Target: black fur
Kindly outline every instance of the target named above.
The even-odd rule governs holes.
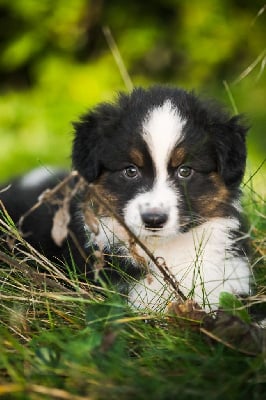
[[[115,104],[102,104],[82,117],[79,122],[74,124],[76,133],[73,145],[73,165],[85,178],[88,182],[92,182],[98,177],[105,166],[106,158],[108,153],[111,163],[110,168],[116,169],[116,160],[122,163],[124,154],[125,162],[128,162],[128,149],[142,145],[137,134],[141,128],[140,124],[151,107],[162,105],[166,99],[172,100],[180,112],[188,121],[186,128],[188,134],[187,140],[190,145],[197,139],[204,143],[207,139],[217,163],[217,168],[222,175],[226,184],[232,187],[237,187],[242,180],[245,168],[246,154],[245,136],[248,128],[242,124],[239,116],[231,117],[211,102],[202,102],[192,93],[179,89],[156,86],[148,90],[137,88],[130,95],[120,94]]]
[[[142,183],[142,190],[149,188],[153,179],[153,168],[151,159],[140,135],[141,124],[150,107],[162,105],[166,99],[170,99],[177,107],[182,116],[186,118],[185,135],[183,146],[190,154],[190,164],[197,163],[196,179],[194,177],[193,189],[181,185],[184,202],[189,202],[190,210],[190,220],[184,219],[184,231],[193,225],[193,211],[197,216],[201,216],[198,207],[198,199],[201,194],[208,193],[211,199],[215,187],[208,174],[212,172],[218,172],[230,194],[229,201],[239,196],[239,185],[244,175],[246,156],[245,138],[247,129],[241,122],[239,117],[232,118],[218,107],[210,103],[201,101],[193,94],[180,89],[157,86],[147,90],[137,88],[129,95],[120,93],[116,102],[112,104],[102,104],[86,114],[79,121],[74,124],[75,132],[72,155],[73,165],[88,183],[94,182],[101,178],[104,186],[118,199],[118,209],[123,217],[122,205],[140,190],[139,186],[130,184],[125,181],[121,187],[121,170],[129,165],[129,149],[138,148],[144,155],[148,166],[145,172],[145,179]],[[83,250],[87,252],[88,257],[86,261],[81,256],[70,236],[66,240],[61,247],[57,246],[51,238],[52,219],[57,206],[44,205],[27,217],[23,226],[23,231],[27,240],[46,255],[53,260],[62,260],[71,264],[73,258],[80,271],[88,271],[88,267],[91,263],[91,250],[86,247],[88,239],[79,215],[80,209],[79,205],[83,199],[78,197],[73,200],[71,208],[71,217],[70,229],[78,239]],[[64,177],[65,173],[52,173],[50,179],[31,189],[24,189],[20,187],[19,180],[13,181],[10,189],[0,193],[0,198],[15,222],[35,203],[42,191],[53,186]],[[219,205],[226,216],[237,212],[228,203]],[[175,172],[169,171],[170,176]],[[196,223],[200,223],[199,217]]]

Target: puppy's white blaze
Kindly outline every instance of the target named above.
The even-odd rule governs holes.
[[[173,188],[168,180],[168,165],[170,156],[173,150],[182,138],[182,132],[185,121],[181,117],[178,111],[171,101],[167,100],[161,106],[155,107],[149,111],[144,121],[142,128],[142,136],[148,147],[155,169],[155,179],[153,188],[148,192],[139,194],[133,199],[129,201],[125,209],[125,221],[128,225],[137,235],[141,236],[150,235],[144,230],[141,214],[152,208],[157,208],[168,215],[168,219],[164,227],[160,232],[160,236],[164,236],[176,234],[178,230],[178,195],[177,190]]]
[[[155,167],[157,180],[167,180],[167,166],[171,152],[182,139],[182,133],[185,122],[181,117],[176,107],[172,104],[170,100],[166,100],[162,106],[153,108],[147,115],[143,124],[143,133],[142,131],[143,138],[147,145]]]

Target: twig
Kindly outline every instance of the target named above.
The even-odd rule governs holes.
[[[103,196],[98,194],[97,190],[93,184],[88,185],[90,192],[97,202],[113,217],[114,217],[125,230],[131,239],[147,254],[150,259],[163,275],[165,282],[169,283],[180,298],[184,301],[188,300],[180,289],[178,283],[175,278],[171,273],[168,268],[164,262],[160,262],[161,258],[156,258],[150,250],[143,243],[130,229],[125,223],[123,219],[120,217]]]
[[[58,184],[52,189],[48,189],[43,192],[39,197],[38,201],[25,213],[21,216],[18,223],[18,227],[20,232],[22,231],[22,226],[25,219],[26,218],[33,212],[50,199],[63,188],[67,185],[72,178],[78,176],[78,175],[77,171],[72,171],[69,175]],[[77,190],[76,189],[74,194],[75,194]],[[70,197],[73,197],[73,193],[72,196]]]
[[[125,230],[132,241],[138,245],[147,255],[163,276],[165,281],[171,286],[182,301],[186,301],[187,298],[179,288],[179,284],[169,270],[163,259],[159,257],[157,259],[152,253],[134,233],[130,229],[123,220],[110,205],[107,200],[98,194],[97,190],[93,184],[89,184],[79,175],[77,171],[72,171],[66,178],[52,189],[44,192],[39,198],[38,202],[32,207],[20,218],[19,223],[20,233],[21,231],[21,227],[26,217],[28,216],[45,202],[50,202],[54,201],[53,196],[65,187],[73,177],[78,177],[78,180],[71,193],[70,200],[76,194],[79,189],[87,187],[90,193],[97,202],[100,205],[113,217],[114,217]],[[35,255],[35,252],[41,260],[43,260],[43,256],[27,243],[27,245],[32,253]],[[13,262],[12,258],[8,258],[8,263],[15,266]],[[21,269],[21,263],[15,265]],[[62,277],[62,274],[58,271],[59,275],[57,275]],[[69,231],[69,233],[73,240],[73,237]],[[85,255],[82,251],[82,254],[85,258]]]

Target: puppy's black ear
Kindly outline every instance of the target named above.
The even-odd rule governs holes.
[[[95,181],[102,172],[104,156],[108,150],[108,141],[106,138],[117,120],[118,116],[117,108],[114,105],[106,103],[102,103],[93,110],[81,117],[80,121],[73,124],[75,131],[72,152],[72,163],[74,168],[89,182]]]
[[[98,177],[100,173],[99,148],[100,138],[98,134],[98,121],[97,114],[91,112],[81,117],[80,121],[73,124],[75,129],[75,133],[72,150],[72,160],[73,168],[77,170],[88,182],[92,182]]]
[[[218,161],[218,171],[223,178],[226,185],[233,187],[237,187],[241,182],[245,171],[246,159],[246,134],[248,130],[248,127],[241,123],[241,119],[239,116],[235,116],[224,124],[219,124],[216,133],[216,149]]]

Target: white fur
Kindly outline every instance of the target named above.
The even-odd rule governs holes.
[[[167,267],[178,282],[184,295],[192,298],[208,310],[216,309],[219,302],[219,295],[221,291],[227,291],[233,293],[249,293],[250,281],[250,274],[248,261],[243,257],[233,254],[234,242],[230,234],[231,230],[239,230],[239,220],[232,218],[215,218],[185,233],[180,233],[179,228],[178,200],[179,196],[178,190],[172,186],[168,178],[168,170],[169,158],[173,150],[182,139],[185,122],[168,99],[162,106],[152,109],[147,115],[143,124],[143,138],[147,145],[154,164],[155,176],[153,187],[148,191],[140,193],[128,202],[123,210],[125,223],[143,242],[154,255],[163,259]],[[167,285],[158,269],[149,259],[142,249],[137,248],[139,255],[145,258],[150,270],[150,275],[139,281],[134,282],[129,289],[129,301],[132,306],[141,309],[165,310],[168,302],[174,298],[173,289]],[[105,217],[100,220],[98,235],[91,238],[102,249],[118,245],[123,253],[131,257],[128,247],[128,235],[115,219],[109,217]],[[146,229],[142,221],[141,214],[155,208],[169,216],[164,226],[156,232]],[[239,205],[236,201],[234,205],[239,210]]]
[[[187,296],[191,297],[206,309],[212,310],[218,308],[220,292],[227,291],[235,294],[240,293],[248,294],[250,285],[250,271],[247,259],[233,255],[234,242],[230,236],[230,230],[238,228],[239,223],[236,219],[226,218],[215,218],[186,233],[178,235],[167,240],[159,240],[149,241],[145,243],[153,253],[155,257],[162,257],[170,271],[178,282],[180,290]],[[129,301],[134,307],[142,309],[165,310],[167,303],[174,299],[173,291],[164,281],[163,277],[156,266],[150,265],[152,280],[149,276],[133,285],[129,293]],[[140,254],[145,257],[141,250]]]
[[[238,294],[249,294],[250,282],[250,268],[247,258],[233,254],[235,242],[231,237],[230,232],[239,228],[239,221],[233,218],[215,218],[185,233],[181,233],[168,237],[146,237],[143,242],[153,254],[157,258],[163,261],[174,277],[184,295],[195,300],[208,311],[217,309],[219,302],[219,296],[222,291]],[[137,253],[146,260],[150,274],[140,281],[133,282],[129,290],[129,302],[134,308],[145,310],[165,311],[168,303],[175,299],[173,289],[166,284],[162,275],[143,250],[137,247]],[[99,233],[93,240],[101,249],[118,245],[123,254],[132,257],[127,247],[128,235],[118,222],[108,216],[100,220]],[[133,264],[137,261],[132,259]]]
[[[177,109],[172,104],[170,100],[167,100],[162,106],[156,107],[149,112],[143,124],[143,140],[147,143],[156,171],[156,178],[157,182],[161,181],[165,182],[167,179],[167,165],[172,151],[181,140],[182,138],[182,132],[185,122],[181,117]]]
[[[22,178],[20,182],[20,186],[24,189],[33,188],[36,186],[38,186],[44,182],[51,177],[51,176],[54,172],[54,169],[51,170],[46,167],[40,167],[35,169],[34,169],[24,176]]]
[[[168,219],[163,228],[158,231],[159,237],[176,235],[179,226],[178,219],[178,209],[177,205],[178,197],[178,192],[172,188],[165,182],[157,182],[150,192],[149,191],[140,194],[128,202],[125,208],[125,212],[124,212],[126,224],[131,228],[133,232],[141,238],[155,235],[155,233],[145,229],[142,221],[141,214],[151,209],[155,208],[168,215]]]
[[[143,138],[147,145],[155,168],[155,179],[153,188],[147,192],[139,194],[128,203],[124,212],[126,224],[133,230],[135,234],[141,237],[154,235],[154,232],[144,229],[142,221],[141,214],[147,212],[152,209],[157,209],[159,212],[167,214],[168,219],[162,230],[160,230],[160,236],[169,236],[177,233],[179,225],[178,216],[178,191],[169,183],[167,169],[170,156],[173,150],[182,139],[183,134],[182,132],[185,122],[179,114],[177,109],[173,106],[170,100],[167,100],[162,106],[156,107],[149,112],[146,117],[143,124]]]
[[[235,199],[232,203],[232,205],[239,213],[243,213],[241,212],[243,211],[241,203],[239,199]]]
[[[92,234],[89,227],[85,223],[85,229],[90,235],[90,241],[89,245],[93,243],[97,244],[100,249],[103,250],[107,248],[111,248],[120,244],[121,244],[121,247],[125,247],[129,240],[129,237],[124,228],[119,224],[117,220],[111,217],[103,217],[99,219],[98,228],[98,234]]]

